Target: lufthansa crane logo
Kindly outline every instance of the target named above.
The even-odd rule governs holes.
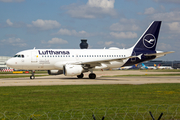
[[[150,34],[146,34],[143,38],[143,43],[146,48],[153,48],[154,47],[156,43],[156,39],[154,35]]]

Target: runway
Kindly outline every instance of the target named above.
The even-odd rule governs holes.
[[[150,76],[136,77],[101,77],[104,76],[123,75],[138,75],[157,74],[177,74],[177,72],[155,72],[129,71],[95,71],[97,78],[95,79],[89,79],[88,76],[89,73],[85,73],[85,75],[83,79],[78,79],[75,77],[68,77],[63,75],[51,76],[35,77],[37,78],[32,80],[28,78],[30,77],[24,78],[12,78],[0,79],[0,86],[34,86],[61,85],[90,85],[109,84],[132,84],[136,85],[143,84],[162,83],[180,83],[180,76],[156,76],[148,77]]]

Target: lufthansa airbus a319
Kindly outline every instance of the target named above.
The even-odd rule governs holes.
[[[159,30],[160,32],[161,21],[153,21],[150,25],[135,44],[131,48],[127,49],[121,49],[113,47],[114,48],[104,49],[37,49],[25,50],[17,53],[13,58],[9,59],[6,63],[7,66],[12,68],[24,70],[32,70],[32,76],[31,74],[30,79],[35,79],[34,73],[33,71],[36,70],[47,70],[50,76],[51,75],[56,75],[63,74],[66,76],[76,76],[79,78],[83,78],[84,74],[82,73],[89,72],[90,70],[89,78],[95,80],[96,76],[93,72],[93,70],[98,69],[119,68],[119,67],[128,66],[136,64],[163,56],[170,53],[173,53],[173,51],[166,52],[160,51],[156,51],[156,45],[158,40]]]

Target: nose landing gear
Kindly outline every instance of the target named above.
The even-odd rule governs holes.
[[[34,73],[36,72],[32,70],[31,72],[32,74],[30,77],[30,79],[35,79]]]

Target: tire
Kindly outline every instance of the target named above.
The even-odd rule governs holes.
[[[35,79],[35,76],[30,76],[30,79]]]
[[[92,73],[90,73],[89,76],[90,79],[95,79],[96,78],[96,74]]]

